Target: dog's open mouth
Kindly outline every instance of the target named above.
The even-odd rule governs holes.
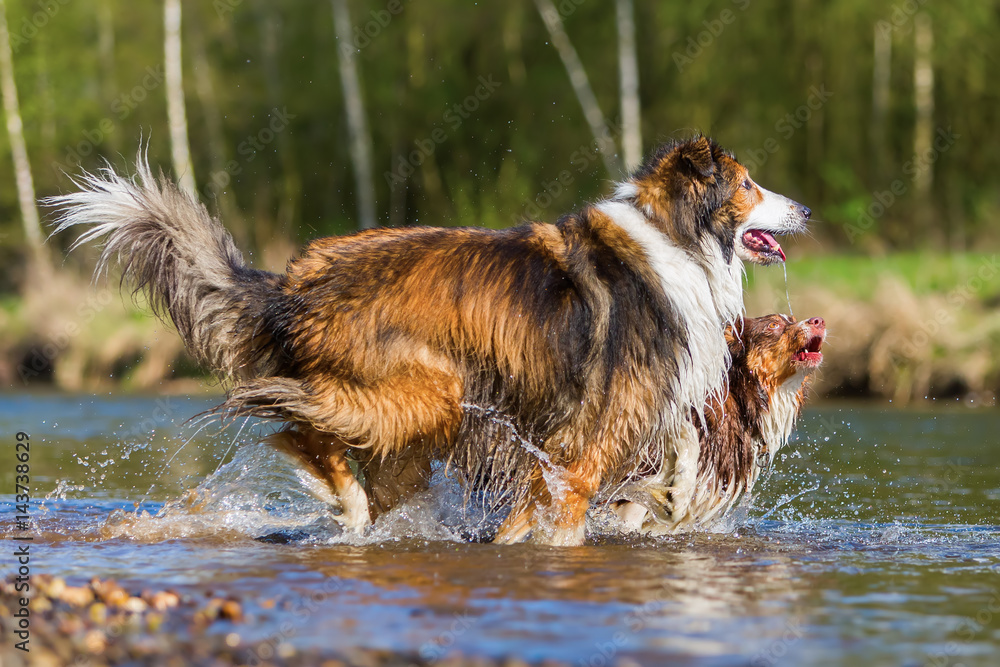
[[[823,342],[823,336],[813,336],[810,337],[805,347],[803,348],[792,357],[795,363],[807,365],[807,367],[813,367],[817,366],[822,362],[823,356],[821,350]]]
[[[743,234],[742,238],[742,242],[746,249],[760,258],[763,263],[771,263],[777,261],[785,261],[786,257],[781,247],[772,234],[766,231],[757,229],[751,229]]]

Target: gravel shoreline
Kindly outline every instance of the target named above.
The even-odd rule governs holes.
[[[514,656],[498,661],[490,658],[453,655],[430,661],[415,654],[371,649],[315,649],[300,651],[287,642],[276,645],[266,641],[246,644],[240,637],[239,627],[246,622],[238,597],[198,597],[165,590],[128,591],[113,580],[92,579],[88,585],[70,586],[61,578],[40,574],[29,579],[30,652],[18,651],[15,620],[23,594],[16,591],[13,577],[0,583],[0,665],[7,667],[35,667],[128,665],[207,666],[247,665],[251,667],[315,665],[319,667],[425,667],[525,667],[528,663]],[[544,660],[542,667],[563,667],[566,663]],[[625,660],[617,662],[618,667],[635,667],[636,663]],[[230,633],[221,624],[228,624]]]

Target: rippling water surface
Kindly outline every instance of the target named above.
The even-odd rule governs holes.
[[[794,444],[784,451],[749,512],[730,533],[692,534],[652,540],[600,535],[581,548],[500,547],[462,542],[460,496],[448,483],[385,517],[362,539],[343,537],[322,500],[323,488],[286,459],[260,444],[261,426],[197,429],[184,421],[216,403],[209,398],[6,396],[0,408],[1,431],[12,442],[16,430],[31,434],[33,487],[38,498],[34,572],[49,572],[81,583],[94,576],[115,578],[127,586],[239,594],[251,621],[235,627],[220,623],[217,632],[239,632],[245,640],[278,638],[303,648],[356,646],[416,651],[431,659],[455,649],[474,654],[517,655],[530,661],[552,658],[598,667],[627,656],[640,664],[779,665],[1000,665],[1000,412],[943,407],[925,412],[836,405],[806,411]],[[11,533],[13,446],[0,468],[0,534]]]

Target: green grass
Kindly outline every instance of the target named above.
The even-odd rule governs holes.
[[[30,327],[26,320],[24,300],[19,296],[6,294],[0,297],[0,346],[10,345],[15,341],[22,338],[28,334]]]
[[[23,306],[22,300],[19,296],[11,294],[0,295],[0,312],[12,316],[18,313]]]
[[[804,285],[816,285],[857,299],[866,299],[883,276],[891,276],[907,284],[917,295],[948,292],[967,289],[979,298],[986,299],[1000,294],[1000,256],[990,253],[939,254],[919,253],[899,253],[879,258],[854,255],[836,255],[818,256],[789,261],[787,267],[789,288],[800,291]],[[751,287],[757,283],[780,287],[784,279],[780,265],[767,268],[756,267],[748,270],[748,280]]]

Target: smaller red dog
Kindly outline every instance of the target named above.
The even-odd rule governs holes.
[[[756,318],[744,318],[726,329],[726,338],[733,361],[728,375],[729,390],[724,403],[710,402],[705,409],[705,424],[699,427],[700,445],[697,481],[692,500],[682,515],[676,516],[671,512],[673,488],[652,476],[626,486],[610,497],[619,499],[614,510],[630,529],[653,533],[667,533],[708,524],[732,509],[743,496],[750,493],[760,474],[770,466],[777,451],[787,442],[804,402],[810,377],[822,361],[822,346],[826,336],[825,321],[818,316],[799,323],[791,316],[775,314]]]

